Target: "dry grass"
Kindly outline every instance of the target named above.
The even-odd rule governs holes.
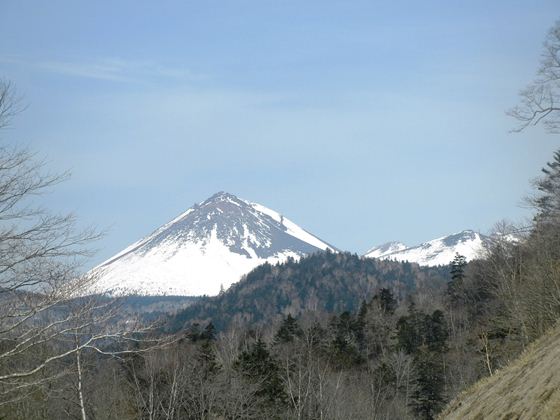
[[[560,324],[534,343],[516,360],[508,366],[491,377],[481,380],[465,391],[452,401],[440,416],[441,419],[511,419],[560,419]]]

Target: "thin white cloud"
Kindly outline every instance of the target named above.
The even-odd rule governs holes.
[[[41,69],[56,73],[79,77],[104,80],[119,81],[132,81],[130,69],[127,71],[126,67],[122,63],[107,61],[84,63],[65,61],[49,61],[37,63],[37,67]]]
[[[151,61],[141,61],[127,60],[119,58],[105,58],[93,60],[57,60],[35,61],[14,57],[5,57],[0,59],[0,63],[15,65],[22,65],[35,68],[40,71],[43,71],[76,77],[117,82],[127,82],[131,83],[157,79],[170,79],[184,81],[199,81],[207,78],[206,75],[195,73],[184,67],[175,67],[164,65]]]

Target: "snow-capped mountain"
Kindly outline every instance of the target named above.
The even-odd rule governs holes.
[[[335,248],[311,234],[280,214],[259,204],[243,200],[229,193],[220,192],[188,210],[143,239],[131,245],[93,270],[100,276],[94,291],[121,294],[135,293],[146,295],[217,295],[222,287],[226,289],[255,267],[265,262],[274,263],[285,260],[289,257],[298,258],[306,254],[328,249],[335,250]]]
[[[468,261],[477,258],[483,253],[486,246],[490,241],[489,237],[470,230],[466,230],[461,232],[429,241],[413,247],[409,247],[399,242],[393,242],[373,248],[364,255],[366,257],[414,262],[423,265],[430,266],[445,265],[450,263],[457,253],[465,256]]]
[[[400,242],[389,242],[384,244],[377,246],[367,251],[365,254],[366,257],[375,258],[382,258],[383,256],[399,252],[404,250],[408,248],[406,245]]]

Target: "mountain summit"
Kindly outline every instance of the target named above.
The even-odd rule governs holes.
[[[225,192],[220,192],[189,209],[145,238],[131,245],[93,270],[99,272],[99,280],[96,285],[96,291],[110,292],[119,294],[136,293],[146,295],[217,295],[221,288],[227,288],[245,274],[264,262],[275,263],[285,260],[289,257],[298,258],[304,255],[327,249],[334,250],[330,245],[311,234],[277,212],[258,204],[247,201]]]
[[[430,266],[445,265],[449,264],[453,259],[457,253],[465,256],[467,260],[471,260],[481,256],[490,239],[489,237],[470,230],[464,230],[464,231],[425,242],[417,246],[409,247],[399,242],[392,242],[370,249],[364,256],[366,257],[414,262],[420,265]]]

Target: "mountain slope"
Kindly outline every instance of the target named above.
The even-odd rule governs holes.
[[[364,256],[368,258],[375,258],[414,262],[422,265],[429,266],[446,265],[450,263],[458,252],[469,260],[480,257],[489,241],[489,237],[480,234],[471,230],[466,230],[461,232],[429,241],[413,247],[407,247],[403,244],[398,242],[392,242],[369,250]]]
[[[530,346],[522,356],[491,377],[482,380],[475,384],[452,401],[439,417],[444,419],[560,419],[560,324]]]
[[[303,229],[278,213],[259,204],[246,201],[224,192],[220,192],[188,210],[143,239],[130,246],[94,269],[100,275],[95,291],[122,294],[163,295],[217,295],[221,288],[227,288],[245,274],[264,262],[274,263],[283,261],[290,257],[297,259],[311,253],[334,248]]]
[[[370,258],[381,258],[387,255],[393,254],[404,250],[408,248],[404,243],[398,242],[392,241],[394,242],[389,242],[372,248],[366,252],[364,256]]]

